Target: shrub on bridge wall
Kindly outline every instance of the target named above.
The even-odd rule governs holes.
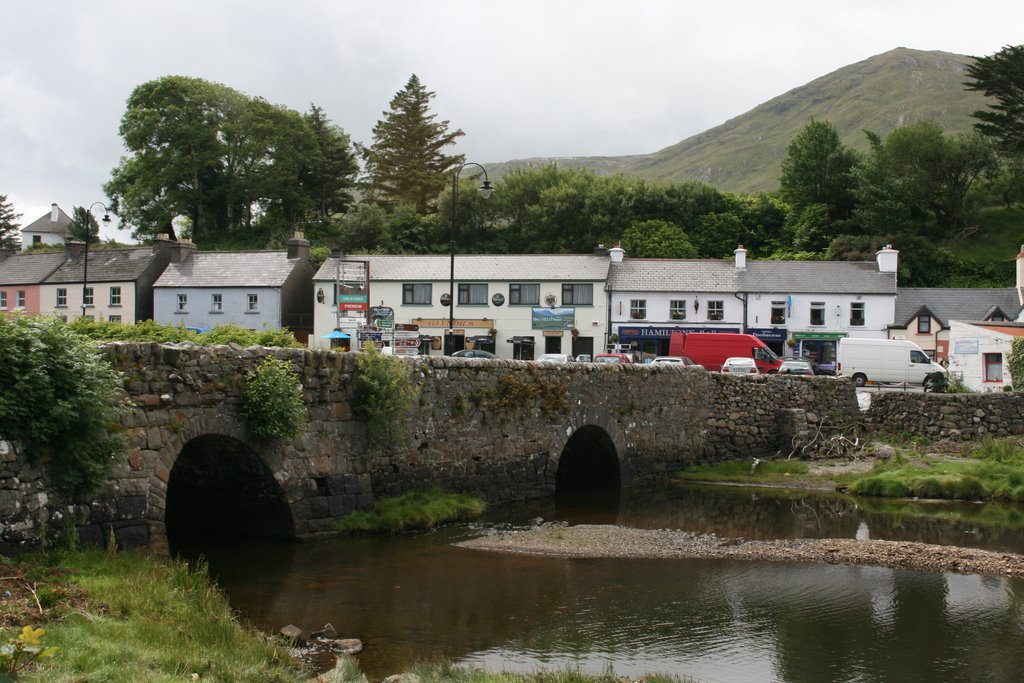
[[[288,362],[269,356],[246,377],[243,395],[243,411],[247,418],[247,428],[253,435],[262,440],[291,439],[301,434],[307,419],[307,412],[303,401],[301,385],[297,374]]]
[[[413,408],[415,393],[408,370],[399,358],[384,355],[373,345],[369,345],[356,356],[356,410],[367,419],[368,448],[379,452],[400,447],[409,439],[409,429],[403,417]]]
[[[74,331],[95,341],[102,342],[116,341],[173,343],[187,341],[200,345],[237,344],[243,347],[257,346],[272,347],[301,347],[291,332],[283,329],[269,330],[250,330],[234,324],[228,324],[217,326],[206,332],[200,333],[190,330],[181,325],[166,325],[157,323],[151,320],[141,321],[134,324],[79,318],[68,324]]]
[[[117,422],[122,406],[116,399],[120,384],[118,376],[91,340],[74,332],[70,326],[54,318],[19,316],[11,318],[0,316],[0,436],[22,443],[29,459],[45,458],[52,465],[59,485],[76,493],[91,490],[105,479],[114,461],[124,453],[125,447]]]

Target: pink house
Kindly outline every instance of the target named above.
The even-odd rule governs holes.
[[[67,257],[65,253],[16,254],[8,252],[0,252],[0,312],[9,315],[19,311],[29,314],[37,314],[41,312],[41,283],[62,265]]]

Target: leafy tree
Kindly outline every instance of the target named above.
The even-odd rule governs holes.
[[[798,209],[817,204],[826,206],[830,217],[835,221],[850,217],[853,207],[854,169],[858,162],[857,154],[842,145],[837,131],[833,125],[827,122],[811,120],[789,144],[786,157],[783,161],[780,179],[781,192],[784,199]]]
[[[70,236],[76,239],[94,244],[98,241],[99,233],[99,225],[94,215],[89,211],[83,207],[77,206],[73,208],[71,215],[71,221],[68,226]]]
[[[393,206],[406,201],[421,215],[434,211],[437,198],[446,185],[448,175],[465,161],[462,155],[448,156],[441,151],[465,134],[459,129],[449,132],[449,120],[437,121],[436,114],[430,113],[429,104],[435,93],[426,90],[414,73],[404,87],[390,101],[390,110],[383,112],[384,118],[378,121],[373,130],[373,143],[368,147],[361,147],[360,152],[365,164],[365,173],[370,193],[380,201]]]
[[[1007,46],[991,56],[975,58],[965,69],[970,80],[964,84],[967,90],[978,91],[995,100],[988,109],[975,111],[972,116],[980,121],[974,126],[981,133],[998,141],[1003,149],[1015,156],[1024,156],[1024,69],[1024,46]]]
[[[787,226],[793,238],[793,244],[796,249],[804,251],[820,251],[826,248],[836,235],[834,225],[830,217],[828,206],[824,204],[808,204],[798,211],[793,211],[791,223]]]
[[[635,222],[623,233],[622,246],[629,256],[641,258],[696,258],[698,254],[697,250],[690,241],[685,233],[677,226],[662,220],[649,220]]]
[[[0,195],[0,248],[18,249],[20,245],[20,227],[18,220],[22,215],[15,212],[13,205],[9,202],[7,195]]]
[[[298,374],[288,361],[269,356],[245,378],[242,407],[247,420],[247,428],[257,438],[268,441],[292,439],[300,435],[308,419],[308,415],[303,399],[303,391]]]
[[[378,205],[367,203],[362,203],[343,217],[341,222],[342,232],[340,245],[346,253],[386,252],[391,251],[391,225],[389,216],[386,210]]]
[[[224,85],[193,78],[168,76],[136,86],[128,101],[119,131],[129,153],[114,170],[105,188],[113,209],[140,239],[161,232],[173,233],[173,219],[185,217],[196,240],[244,243],[251,240],[256,229],[263,244],[281,240],[299,224],[346,210],[349,200],[347,193],[354,183],[355,161],[347,136],[315,107],[308,116],[257,98],[251,98]]]

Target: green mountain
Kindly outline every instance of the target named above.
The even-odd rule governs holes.
[[[886,136],[898,126],[931,119],[949,133],[968,132],[973,124],[970,113],[986,106],[985,98],[979,93],[966,91],[962,85],[966,78],[964,69],[972,57],[944,52],[898,48],[835,71],[788,92],[718,126],[649,155],[519,160],[496,165],[494,176],[499,177],[510,168],[555,162],[564,167],[587,167],[601,173],[619,172],[654,180],[681,181],[699,179],[731,192],[748,193],[777,190],[780,166],[790,142],[810,120],[828,121],[835,126],[845,145],[864,152],[868,147],[864,129]]]

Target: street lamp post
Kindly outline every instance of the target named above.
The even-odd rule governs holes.
[[[101,220],[105,224],[109,224],[111,221],[107,208],[100,202],[94,202],[86,212],[84,230],[84,248],[83,271],[82,307],[82,317],[86,316],[87,305],[88,277],[88,263],[89,247],[91,228],[91,219],[93,207],[100,206],[103,210],[104,214]]]
[[[452,180],[451,212],[450,229],[450,277],[448,297],[449,313],[449,325],[446,336],[445,355],[451,355],[454,338],[454,307],[456,302],[454,288],[455,274],[455,233],[458,181],[461,171],[470,166],[476,166],[483,172],[484,180],[479,190],[484,199],[489,198],[493,190],[489,181],[486,170],[482,165],[474,162],[467,162],[462,165],[453,173]]]

